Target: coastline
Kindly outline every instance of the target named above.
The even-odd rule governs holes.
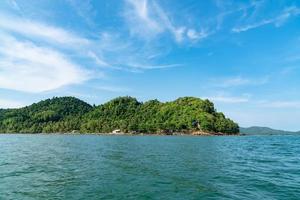
[[[53,133],[0,133],[0,135],[16,135],[14,134],[21,135],[90,135],[109,136],[201,136],[243,136],[243,134],[233,134],[215,133],[204,132],[186,133],[178,133],[176,132],[171,134],[151,133],[107,133],[83,133],[77,132],[79,133],[69,132],[57,132]]]

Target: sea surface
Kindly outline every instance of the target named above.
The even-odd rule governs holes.
[[[300,199],[300,136],[212,136],[206,137],[184,136],[110,136],[88,135],[36,135],[0,134],[0,199],[19,199],[23,200],[32,199],[139,199],[184,199],[252,199],[264,200],[273,199]]]

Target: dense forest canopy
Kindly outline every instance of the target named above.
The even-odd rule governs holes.
[[[74,97],[53,97],[55,98],[45,100],[20,109],[0,109],[0,132],[5,133],[48,133],[59,132],[64,133],[71,132],[75,130],[83,133],[108,133],[119,128],[122,132],[129,133],[159,133],[164,134],[178,132],[187,133],[191,133],[199,131],[212,133],[239,134],[239,127],[236,123],[229,119],[221,112],[217,112],[212,101],[191,97],[187,97],[179,98],[174,101],[163,103],[157,100],[152,100],[142,103],[131,97],[119,97],[99,106],[92,106]]]

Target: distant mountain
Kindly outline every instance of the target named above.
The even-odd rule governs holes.
[[[240,132],[241,134],[250,135],[274,135],[291,134],[300,134],[300,130],[299,132],[286,131],[273,129],[267,127],[263,127],[253,126],[254,127],[244,128],[240,127]]]

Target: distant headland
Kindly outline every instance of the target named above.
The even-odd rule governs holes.
[[[240,133],[243,135],[300,135],[300,131],[292,131],[278,130],[267,127],[251,126],[253,127],[244,128],[240,127]]]
[[[234,135],[239,134],[239,125],[227,117],[222,112],[217,112],[212,101],[191,97],[185,97],[179,98],[173,101],[163,103],[157,100],[152,100],[145,102],[140,102],[135,98],[127,96],[125,97],[119,97],[101,105],[93,106],[81,100],[74,97],[56,97],[38,102],[26,107],[15,109],[0,109],[0,133],[112,133],[119,134],[123,133],[128,134],[158,134],[167,135],[182,134],[205,135]]]

